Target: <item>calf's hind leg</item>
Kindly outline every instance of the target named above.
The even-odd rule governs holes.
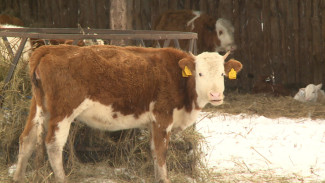
[[[35,149],[36,144],[42,145],[42,141],[43,125],[45,118],[43,111],[41,107],[36,105],[35,99],[33,97],[31,104],[31,106],[29,116],[25,127],[20,137],[19,148],[19,152],[17,166],[13,179],[16,182],[23,182],[25,175],[26,167],[29,159]]]
[[[63,118],[65,119],[58,121],[53,119],[55,119],[56,118],[52,118],[49,122],[49,126],[48,131],[46,138],[46,145],[48,157],[53,171],[57,182],[61,183],[65,182],[65,175],[63,167],[62,156],[62,154],[63,148],[67,140],[68,134],[69,136],[69,131],[72,120],[68,118]]]

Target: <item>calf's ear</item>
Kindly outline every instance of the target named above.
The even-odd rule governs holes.
[[[178,62],[179,67],[183,70],[185,69],[185,66],[187,66],[187,68],[191,69],[189,70],[193,72],[195,70],[195,66],[194,59],[192,58],[184,58],[182,59]]]
[[[316,87],[319,91],[322,87],[322,83],[321,83],[317,85]]]
[[[228,77],[228,73],[232,70],[230,69],[234,69],[237,73],[240,72],[243,66],[239,61],[232,59],[228,60],[230,61],[224,63],[225,72]]]

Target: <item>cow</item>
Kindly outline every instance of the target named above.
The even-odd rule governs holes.
[[[155,179],[165,183],[170,182],[167,175],[166,160],[166,155],[168,144],[172,129],[178,131],[183,130],[194,123],[201,109],[208,103],[215,105],[222,105],[224,98],[224,78],[232,68],[239,73],[243,65],[239,61],[231,60],[224,62],[228,54],[222,56],[217,53],[211,53],[205,52],[196,56],[174,48],[121,47],[108,45],[99,45],[80,47],[72,45],[60,45],[56,46],[49,45],[38,48],[33,52],[29,62],[33,93],[29,115],[25,128],[20,137],[20,143],[17,167],[13,180],[19,182],[23,180],[28,159],[35,148],[45,141],[48,157],[57,181],[62,182],[66,181],[62,160],[62,151],[67,139],[71,123],[76,119],[85,123],[91,127],[111,131],[125,129],[147,127],[151,132],[151,147],[154,164]],[[42,138],[46,130],[46,138]]]
[[[237,47],[234,40],[234,28],[231,22],[223,18],[216,19],[216,18],[200,12],[191,10],[172,10],[166,12],[159,16],[155,23],[153,30],[173,31],[192,32],[196,32],[198,35],[197,45],[198,53],[207,52],[221,52],[234,51]],[[186,47],[186,43],[181,40],[180,45],[184,50]]]
[[[260,76],[258,81],[255,83],[254,84],[252,91],[254,93],[267,93],[272,94],[277,97],[280,96],[290,96],[290,92],[286,87],[281,84],[277,84],[275,81],[275,77],[273,72],[271,75],[268,75]]]
[[[307,85],[305,88],[300,88],[296,95],[295,94],[294,99],[299,101],[302,102],[318,103],[322,103],[325,104],[325,93],[322,89],[321,91],[322,85],[322,83],[317,85],[311,84]]]
[[[16,17],[6,14],[0,14],[0,24],[7,24],[19,26],[24,26],[24,24],[22,20]]]

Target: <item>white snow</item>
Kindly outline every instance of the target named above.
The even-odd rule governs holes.
[[[198,130],[206,139],[206,143],[203,148],[206,155],[207,165],[217,172],[228,171],[232,172],[244,171],[249,172],[268,171],[275,175],[284,176],[300,176],[306,181],[320,181],[325,180],[325,120],[299,119],[279,118],[275,119],[271,119],[259,116],[249,116],[244,114],[236,115],[232,115],[216,113],[201,113],[200,117],[196,126]]]

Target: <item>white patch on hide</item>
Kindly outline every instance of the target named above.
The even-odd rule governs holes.
[[[42,144],[43,142],[43,137],[42,139],[43,133],[43,124],[46,119],[46,117],[41,106],[36,106],[36,113],[34,119],[32,121],[34,124],[36,128],[37,138],[37,144]]]
[[[200,110],[197,110],[193,109],[191,112],[188,112],[183,108],[179,110],[177,108],[173,110],[173,129],[179,129],[183,130],[195,123],[199,114]],[[194,104],[193,103],[193,108],[194,108]]]
[[[150,122],[155,121],[155,119],[152,112],[154,107],[154,102],[151,102],[149,106],[149,111],[143,113],[136,118],[134,114],[124,115],[119,112],[114,112],[112,106],[106,106],[98,102],[87,99],[80,106],[85,105],[89,106],[83,110],[76,118],[81,121],[92,127],[104,130],[115,131],[125,129],[144,127]]]

